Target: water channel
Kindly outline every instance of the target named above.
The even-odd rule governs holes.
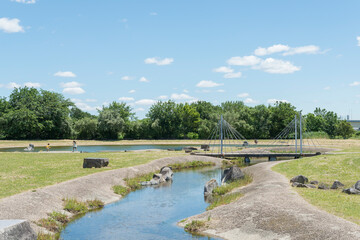
[[[187,217],[201,213],[205,211],[208,204],[204,201],[203,192],[204,184],[212,178],[215,178],[219,183],[221,176],[221,169],[208,168],[189,170],[174,173],[173,182],[156,187],[148,187],[132,192],[119,201],[105,206],[101,211],[91,212],[69,224],[61,234],[61,239],[67,240],[84,239],[155,239],[159,240],[174,239],[218,239],[209,237],[197,236],[185,232],[184,229],[177,226],[177,222]]]

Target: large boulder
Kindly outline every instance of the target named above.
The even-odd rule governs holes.
[[[37,236],[35,232],[31,227],[29,222],[26,220],[0,220],[0,240],[36,240]]]
[[[168,167],[166,166],[162,168],[161,167],[160,174],[162,174],[164,179],[167,181],[171,180],[173,176],[173,172],[171,167]]]
[[[356,182],[354,186],[355,189],[360,191],[360,180]]]
[[[360,191],[352,187],[351,188],[343,189],[342,193],[343,192],[349,194],[355,194],[360,195]]]
[[[232,167],[225,169],[222,177],[222,181],[220,182],[225,183],[231,181],[238,180],[244,178],[245,175],[244,174],[239,167],[235,166],[232,166]]]
[[[84,158],[83,164],[83,168],[93,168],[91,167],[99,168],[108,166],[109,162],[109,159],[107,158]]]
[[[336,179],[331,187],[331,189],[337,189],[343,187],[344,187],[344,183],[343,185],[340,181],[337,180]]]
[[[294,177],[289,181],[292,183],[294,183],[295,182],[304,184],[308,182],[308,178],[302,175],[299,175]]]
[[[217,187],[218,187],[218,184],[216,180],[214,179],[209,180],[205,185],[204,188],[204,195],[207,196],[212,194],[213,190]]]
[[[327,184],[321,183],[318,185],[318,189],[326,190],[330,188],[329,187]]]

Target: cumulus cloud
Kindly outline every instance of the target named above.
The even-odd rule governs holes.
[[[152,64],[161,65],[159,66],[163,65],[167,65],[171,64],[174,60],[173,58],[165,58],[161,59],[157,57],[152,57],[154,58],[148,58],[143,61],[147,64]]]
[[[164,100],[168,99],[168,96],[166,95],[162,95],[158,97],[158,99],[163,100]]]
[[[259,64],[261,61],[261,59],[255,56],[251,55],[249,56],[238,57],[233,57],[227,60],[227,63],[230,65],[247,66],[253,66]]]
[[[36,2],[36,0],[11,0],[11,1],[20,3],[31,4],[35,4]]]
[[[289,55],[302,54],[316,54],[320,52],[320,48],[318,46],[312,45],[307,45],[309,46],[305,46],[299,47],[291,48],[286,52],[282,54],[285,56]]]
[[[244,101],[244,103],[248,104],[252,104],[257,103],[257,101],[251,98],[246,98]]]
[[[150,82],[147,78],[143,77],[142,77],[138,80],[141,82]]]
[[[7,84],[6,83],[5,87],[11,89],[16,88],[20,88],[21,86],[21,85],[14,82],[11,82]]]
[[[95,110],[100,109],[102,108],[98,106],[96,107],[91,106],[86,103],[82,100],[78,99],[71,99],[71,101],[75,103],[76,107],[77,107],[83,111],[97,111]]]
[[[360,46],[360,36],[359,36],[356,38],[358,42],[358,46]]]
[[[19,25],[20,21],[19,19],[15,18],[11,19],[7,18],[0,18],[0,30],[4,31],[6,33],[11,33],[24,32],[24,31],[23,27]]]
[[[201,81],[195,86],[203,88],[208,88],[222,86],[223,84],[218,83],[211,81],[210,81],[205,80]]]
[[[131,80],[134,78],[130,76],[124,76],[120,79],[122,80],[129,81],[127,80]]]
[[[241,93],[237,95],[238,97],[243,98],[250,96],[249,95],[249,93]]]
[[[63,89],[63,93],[74,95],[77,95],[85,93],[85,90],[80,87],[68,87],[70,88],[65,88]]]
[[[224,76],[224,78],[229,78],[227,79],[232,78],[239,78],[243,75],[242,74],[241,72],[237,72],[235,73],[226,73]]]
[[[156,103],[158,101],[151,99],[143,99],[136,101],[135,104],[138,105],[152,105]]]
[[[134,90],[131,90],[127,93],[135,93],[137,91],[133,89]]]
[[[144,111],[146,110],[143,108],[137,108],[136,107],[135,112],[139,112]]]
[[[287,51],[291,48],[289,46],[280,44],[277,44],[270,47],[266,48],[258,47],[254,52],[255,55],[259,56],[263,56],[275,53]]]
[[[80,87],[83,85],[75,81],[71,81],[73,82],[60,83],[60,86],[63,88],[71,88]]]
[[[176,100],[193,100],[196,98],[191,96],[190,96],[186,94],[179,94],[173,93],[170,98]]]
[[[76,74],[72,73],[74,72],[68,71],[63,71],[65,72],[60,71],[56,73],[55,72],[54,76],[61,77],[76,77]]]
[[[295,72],[300,70],[302,68],[293,65],[291,62],[287,61],[279,60],[280,59],[267,58],[258,65],[253,67],[254,69],[258,69],[269,73],[278,74],[286,74]]]
[[[221,89],[217,90],[217,92],[224,93],[226,91],[224,89]]]
[[[234,70],[229,67],[223,66],[221,66],[221,67],[213,69],[214,72],[223,73],[232,73]]]
[[[289,101],[287,100],[271,99],[268,99],[267,102],[269,104],[275,104],[276,102],[280,102],[289,103]]]
[[[30,88],[40,88],[41,86],[41,84],[39,83],[27,82],[23,85]]]
[[[134,98],[132,97],[120,97],[119,100],[120,101],[128,102],[129,101],[134,101]]]
[[[356,81],[352,82],[354,83],[349,84],[349,86],[356,86],[360,85],[360,82]]]

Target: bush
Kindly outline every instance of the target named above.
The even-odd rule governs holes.
[[[121,195],[124,197],[125,196],[130,192],[130,188],[119,185],[115,185],[114,187],[113,185],[113,189],[114,193]]]
[[[203,228],[205,226],[205,222],[204,221],[194,220],[190,223],[186,224],[184,229],[186,230],[184,231],[191,232],[199,232],[201,228]]]
[[[67,215],[59,212],[55,212],[55,211],[53,212],[47,215],[50,215],[48,216],[59,222],[63,224],[65,224],[69,222],[69,219]]]
[[[86,201],[86,203],[89,209],[94,210],[92,209],[97,209],[105,207],[103,206],[105,205],[103,201],[96,199],[94,200],[90,200]]]
[[[88,212],[88,209],[86,203],[78,201],[75,199],[65,199],[65,205],[64,210],[68,211],[75,214],[82,214]]]
[[[62,225],[56,221],[56,220],[51,217],[47,217],[49,218],[44,218],[39,220],[38,223],[39,226],[43,227],[52,232],[57,232],[61,231],[62,227]]]
[[[187,134],[187,138],[190,139],[199,139],[199,134],[198,133],[190,132],[188,133]]]

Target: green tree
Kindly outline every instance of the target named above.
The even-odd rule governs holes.
[[[97,138],[98,130],[98,122],[96,118],[85,117],[76,121],[74,125],[74,128],[77,140],[78,139],[95,139]]]
[[[200,122],[200,115],[196,110],[196,108],[186,103],[187,104],[179,104],[177,107],[179,112],[179,116],[181,120],[180,128],[182,133],[185,138],[186,135],[187,137],[188,133],[192,133],[196,132],[199,126]],[[190,136],[193,136],[193,134],[188,135]]]
[[[293,107],[290,103],[282,102],[275,102],[277,103],[273,106],[269,106],[270,114],[270,137],[272,138],[274,137],[284,129],[293,119],[297,113],[294,106]]]
[[[339,121],[336,125],[336,131],[337,135],[338,135],[344,138],[345,139],[350,138],[355,132],[355,131],[351,125],[350,123],[345,120],[341,121]]]

